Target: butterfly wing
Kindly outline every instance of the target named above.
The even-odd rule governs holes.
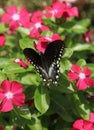
[[[42,60],[43,60],[41,56],[34,50],[30,48],[25,48],[23,52],[26,58],[36,69],[39,73],[42,78],[47,81],[48,77],[48,76],[44,67],[43,68]]]
[[[48,68],[49,68],[48,72],[49,78],[50,79],[54,82],[52,83],[57,83],[57,80],[59,72],[59,64],[62,54],[64,50],[64,44],[62,40],[56,40],[52,42],[48,44],[48,45],[44,54],[45,60],[46,58]]]

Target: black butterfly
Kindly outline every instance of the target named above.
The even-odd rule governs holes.
[[[47,82],[48,85],[51,81],[55,84],[57,84],[57,80],[59,76],[58,77],[59,71],[59,67],[60,67],[59,63],[63,52],[64,50],[64,45],[63,41],[59,40],[56,40],[48,44],[47,49],[46,47],[45,53],[41,53],[39,54],[34,50],[30,48],[25,48],[23,52],[29,62],[36,68],[40,75],[43,79],[43,80]]]

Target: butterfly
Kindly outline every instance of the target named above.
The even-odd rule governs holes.
[[[45,81],[48,85],[51,82],[53,82],[53,84],[57,84],[57,80],[59,77],[59,70],[60,66],[59,63],[64,50],[64,42],[61,40],[56,40],[52,42],[51,42],[48,44],[44,53],[39,53],[41,54],[37,53],[34,49],[29,48],[25,48],[23,51],[24,54],[26,58],[36,69],[39,73],[40,75],[43,79],[43,81]]]

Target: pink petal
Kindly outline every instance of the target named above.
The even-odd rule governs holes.
[[[6,37],[2,34],[0,34],[0,47],[4,46],[6,41]]]
[[[93,123],[94,123],[94,113],[92,112],[90,113],[90,117],[89,121]]]
[[[70,10],[70,14],[71,12],[70,16],[74,16],[78,17],[79,16],[79,12],[77,7],[72,7]]]
[[[14,95],[13,100],[12,100],[14,105],[17,106],[23,106],[25,101],[25,95],[23,93],[19,93],[21,94]]]
[[[86,78],[84,79],[86,83],[88,86],[92,86],[94,84],[94,80],[91,78]]]
[[[73,125],[74,130],[77,130],[75,129],[80,130],[83,128],[83,119],[79,119],[75,121]]]
[[[0,92],[0,100],[2,100],[5,98],[5,94],[4,96],[3,92]],[[0,102],[1,102],[2,101],[0,101]]]
[[[5,13],[4,13],[1,18],[1,21],[4,23],[6,23],[10,21],[11,20],[11,16],[9,14]]]
[[[17,94],[22,93],[23,87],[21,83],[14,81],[11,83],[11,92],[15,94]]]
[[[40,23],[44,22],[42,20],[42,11],[39,10],[34,12],[33,11],[31,21],[35,23],[38,22],[42,22]]]
[[[13,106],[10,100],[6,99],[0,104],[0,111],[5,112],[11,111],[13,108]]]
[[[42,25],[41,30],[43,31],[48,30],[49,31],[50,30],[49,27]]]
[[[84,79],[79,79],[76,85],[77,85],[78,90],[83,90],[87,89],[88,85],[86,83]]]
[[[23,26],[29,26],[31,25],[27,25],[25,24],[30,24],[30,17],[29,13],[25,8],[21,8],[20,13],[20,18],[19,23]]]
[[[84,130],[94,130],[92,128],[93,124],[89,121],[84,121]]]
[[[5,91],[4,92],[10,91],[11,83],[10,84],[9,80],[4,80],[1,85],[1,89]]]
[[[71,70],[77,73],[80,73],[81,71],[80,65],[79,67],[77,64],[74,64],[71,68]]]
[[[10,30],[12,30],[12,31],[17,29],[19,27],[19,23],[18,25],[17,21],[11,21],[9,25]]]
[[[13,5],[8,8],[6,9],[8,10],[6,10],[8,14],[12,15],[16,13],[17,13],[17,9],[15,5]]]
[[[79,76],[79,75],[72,72],[68,72],[68,76],[69,78],[72,82],[76,80]]]
[[[84,68],[84,72],[86,76],[90,76],[92,73],[90,69],[86,66]]]
[[[40,52],[44,53],[46,48],[48,44],[48,40],[44,38],[41,38],[37,44],[35,46],[36,49]]]
[[[61,40],[61,36],[60,38],[59,34],[56,33],[52,35],[52,39],[53,41],[56,40]]]
[[[31,30],[30,35],[31,38],[40,38],[40,32],[39,34],[38,29],[35,29],[35,28]]]

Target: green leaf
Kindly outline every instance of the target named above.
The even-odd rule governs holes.
[[[6,66],[9,65],[11,61],[7,58],[0,58],[0,68],[8,67]]]
[[[34,39],[28,38],[30,37],[26,37],[24,38],[19,40],[19,42],[21,49],[30,48],[34,47]]]
[[[5,24],[1,23],[0,24],[0,33],[4,33],[4,32],[8,31],[8,29]]]
[[[62,74],[65,70],[69,70],[71,68],[72,64],[68,59],[62,59],[60,66],[60,71]]]
[[[90,22],[90,20],[88,19],[83,19],[85,20],[81,20],[77,22],[76,23],[71,29],[71,31],[75,32],[79,34],[84,33],[87,31],[87,26],[89,26]]]
[[[81,59],[77,61],[77,64],[82,67],[86,65],[86,61],[83,59]]]
[[[1,70],[0,73],[0,83],[7,78],[7,77]]]
[[[38,86],[40,84],[41,78],[39,77],[40,76],[35,73],[31,72],[31,74],[26,74],[28,75],[23,76],[21,82],[24,84]]]
[[[36,90],[34,96],[34,102],[36,107],[42,114],[46,112],[48,110],[50,103],[50,99],[48,91],[49,90],[45,87],[47,86],[39,86]]]
[[[80,43],[76,44],[76,45],[72,47],[73,51],[79,51],[90,50],[89,47],[92,45],[88,44],[81,44]]]
[[[66,58],[70,58],[71,57],[73,53],[73,49],[69,48],[65,48],[64,55],[61,57]]]
[[[24,37],[29,35],[30,34],[30,30],[26,28],[22,27],[20,27],[16,30],[19,32],[20,32],[20,34]]]
[[[59,116],[61,116],[64,120],[68,122],[72,122],[73,120],[71,113],[68,108],[69,105],[67,96],[65,95],[60,94],[56,93],[53,93],[53,95],[51,95],[51,99],[53,104],[54,104],[54,108],[57,114],[58,112]]]
[[[17,63],[11,63],[7,65],[3,70],[3,72],[8,74],[19,73],[30,71],[31,71],[31,68],[33,67],[30,67],[26,69],[24,69],[24,68],[19,66]]]
[[[84,97],[83,93],[80,92],[79,94],[75,93],[74,92],[72,100],[73,102],[73,107],[76,111],[76,114],[83,118],[84,119],[88,120],[89,119],[90,109],[89,104],[85,97]]]
[[[31,120],[31,114],[29,108],[25,106],[24,106],[20,108],[19,107],[19,112],[20,116],[26,119]]]
[[[30,129],[31,130],[47,130],[44,125],[43,127],[41,121],[34,113],[31,117],[31,123],[29,124],[27,124]]]
[[[53,33],[50,31],[43,31],[41,35],[44,36],[51,37]]]
[[[94,63],[88,63],[87,65],[92,72],[92,77],[94,77]]]

